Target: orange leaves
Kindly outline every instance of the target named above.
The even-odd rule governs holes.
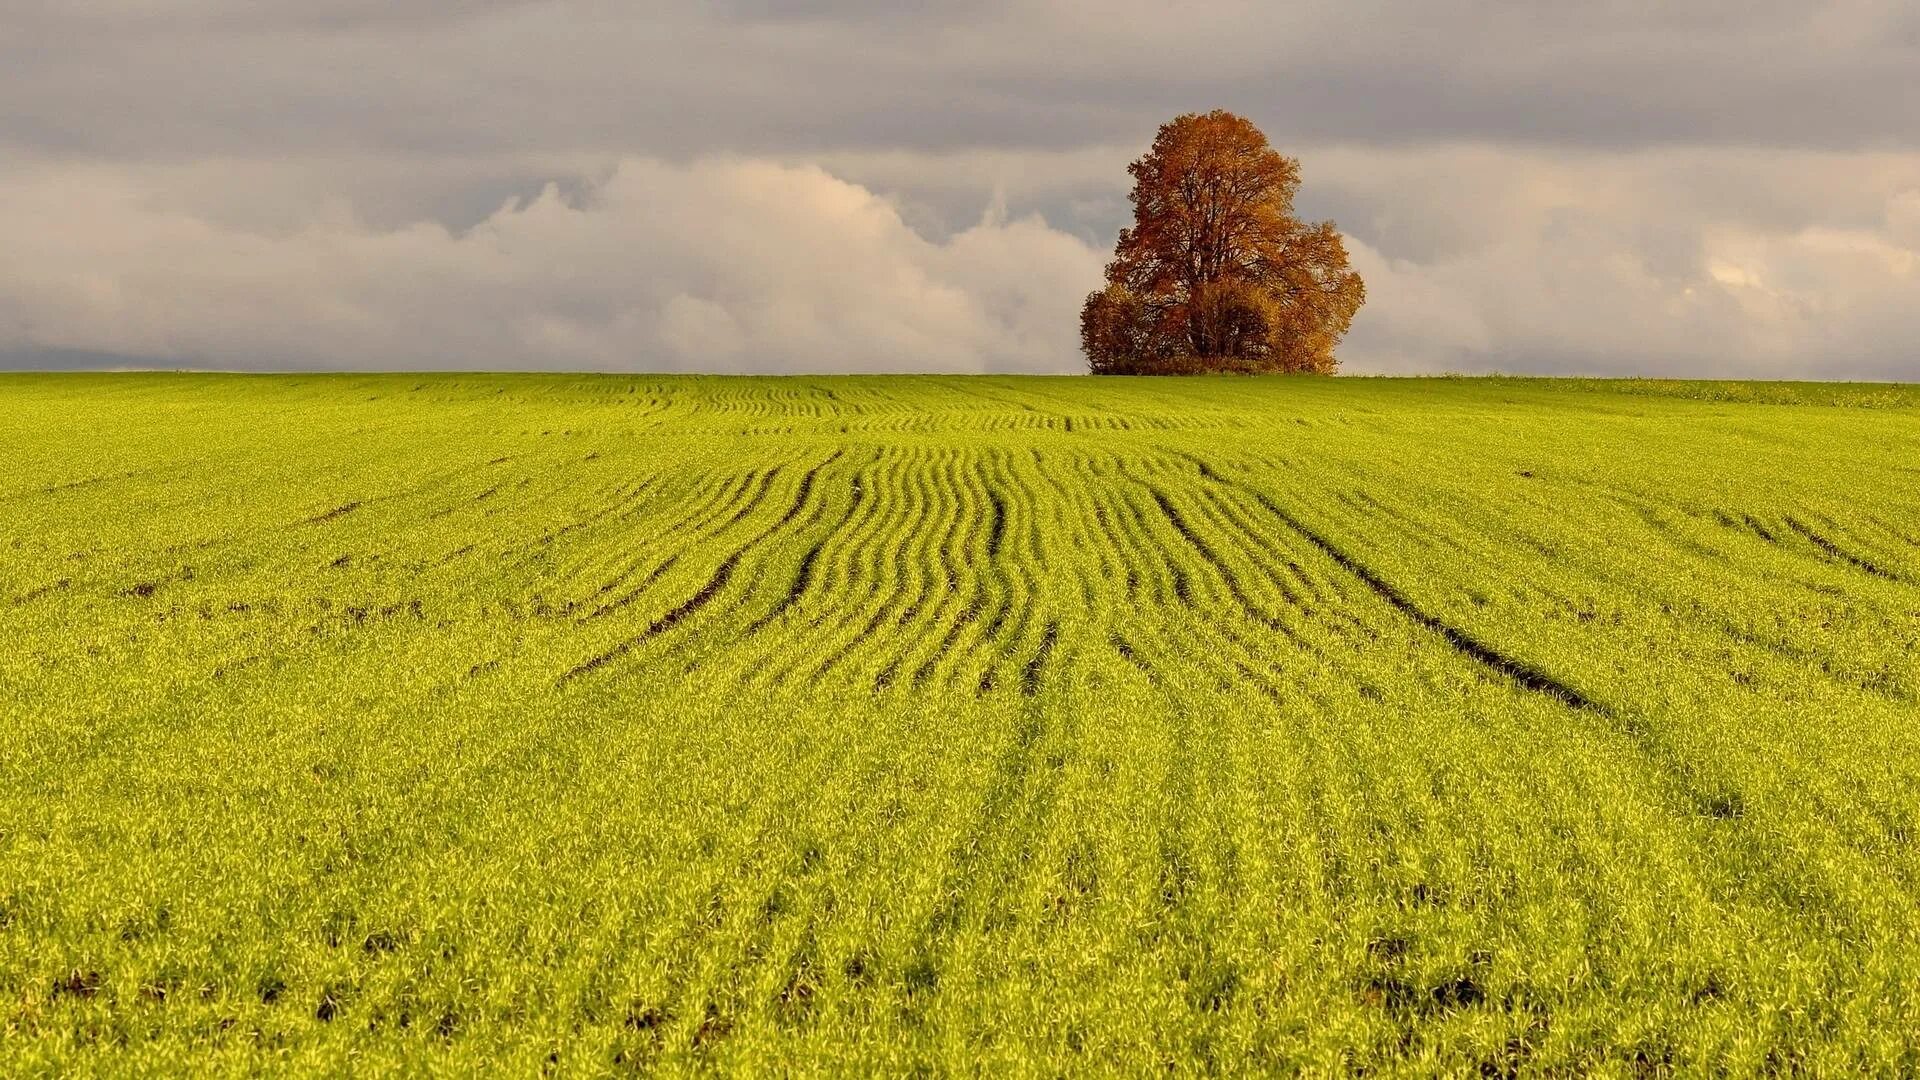
[[[1134,224],[1121,232],[1105,289],[1089,296],[1082,313],[1082,342],[1094,373],[1155,373],[1208,370],[1332,372],[1335,366],[1333,351],[1364,299],[1364,284],[1350,268],[1340,236],[1331,223],[1304,223],[1295,216],[1291,203],[1300,181],[1298,162],[1273,150],[1262,133],[1246,119],[1220,110],[1181,116],[1161,127],[1150,151],[1132,164]]]

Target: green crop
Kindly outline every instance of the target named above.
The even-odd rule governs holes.
[[[1883,387],[1459,380],[93,375],[0,378],[0,1064],[8,1074],[383,1071],[579,1075],[641,1070],[777,1073],[1907,1074],[1920,1058],[1920,390]]]

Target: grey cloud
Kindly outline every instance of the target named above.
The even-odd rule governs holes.
[[[0,18],[0,131],[26,145],[84,154],[289,152],[366,147],[447,152],[596,150],[675,156],[983,146],[1053,147],[1137,139],[1170,111],[1221,104],[1248,112],[1279,138],[1392,142],[1408,139],[1517,139],[1612,147],[1681,142],[1912,149],[1920,138],[1920,33],[1911,10],[1864,0],[1817,6],[1778,3],[1685,5],[1678,14],[1639,5],[1354,2],[1283,5],[1241,0],[1173,8],[1140,0],[925,5],[823,4],[749,0],[724,5],[591,2],[383,5],[356,2],[309,5],[198,4],[161,21],[129,16],[144,5],[36,6]]]

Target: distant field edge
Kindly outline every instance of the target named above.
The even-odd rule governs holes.
[[[1046,373],[860,372],[834,373],[772,373],[446,369],[356,370],[258,370],[180,367],[0,368],[0,383],[53,379],[62,382],[117,381],[152,378],[351,381],[491,379],[536,381],[643,380],[650,382],[710,381],[881,382],[1069,382],[1081,379],[1138,384],[1249,380],[1266,383],[1294,381],[1315,384],[1439,384],[1486,388],[1503,387],[1672,398],[1714,403],[1791,405],[1860,408],[1907,408],[1920,406],[1920,371],[1912,382],[1564,376],[1501,374],[1347,374],[1338,376],[1211,374],[1141,377]]]

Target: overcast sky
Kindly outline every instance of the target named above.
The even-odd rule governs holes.
[[[1339,223],[1370,294],[1340,355],[1351,372],[1489,371],[1920,379],[1920,4],[1911,0],[1487,3],[1464,0],[1244,0],[1172,4],[1159,0],[707,0],[0,0],[0,367],[168,365],[244,368],[530,368],[761,371],[888,370],[1078,371],[1077,314],[1125,220],[1126,167],[1171,115],[1221,106],[1248,115],[1303,166],[1302,212]]]

